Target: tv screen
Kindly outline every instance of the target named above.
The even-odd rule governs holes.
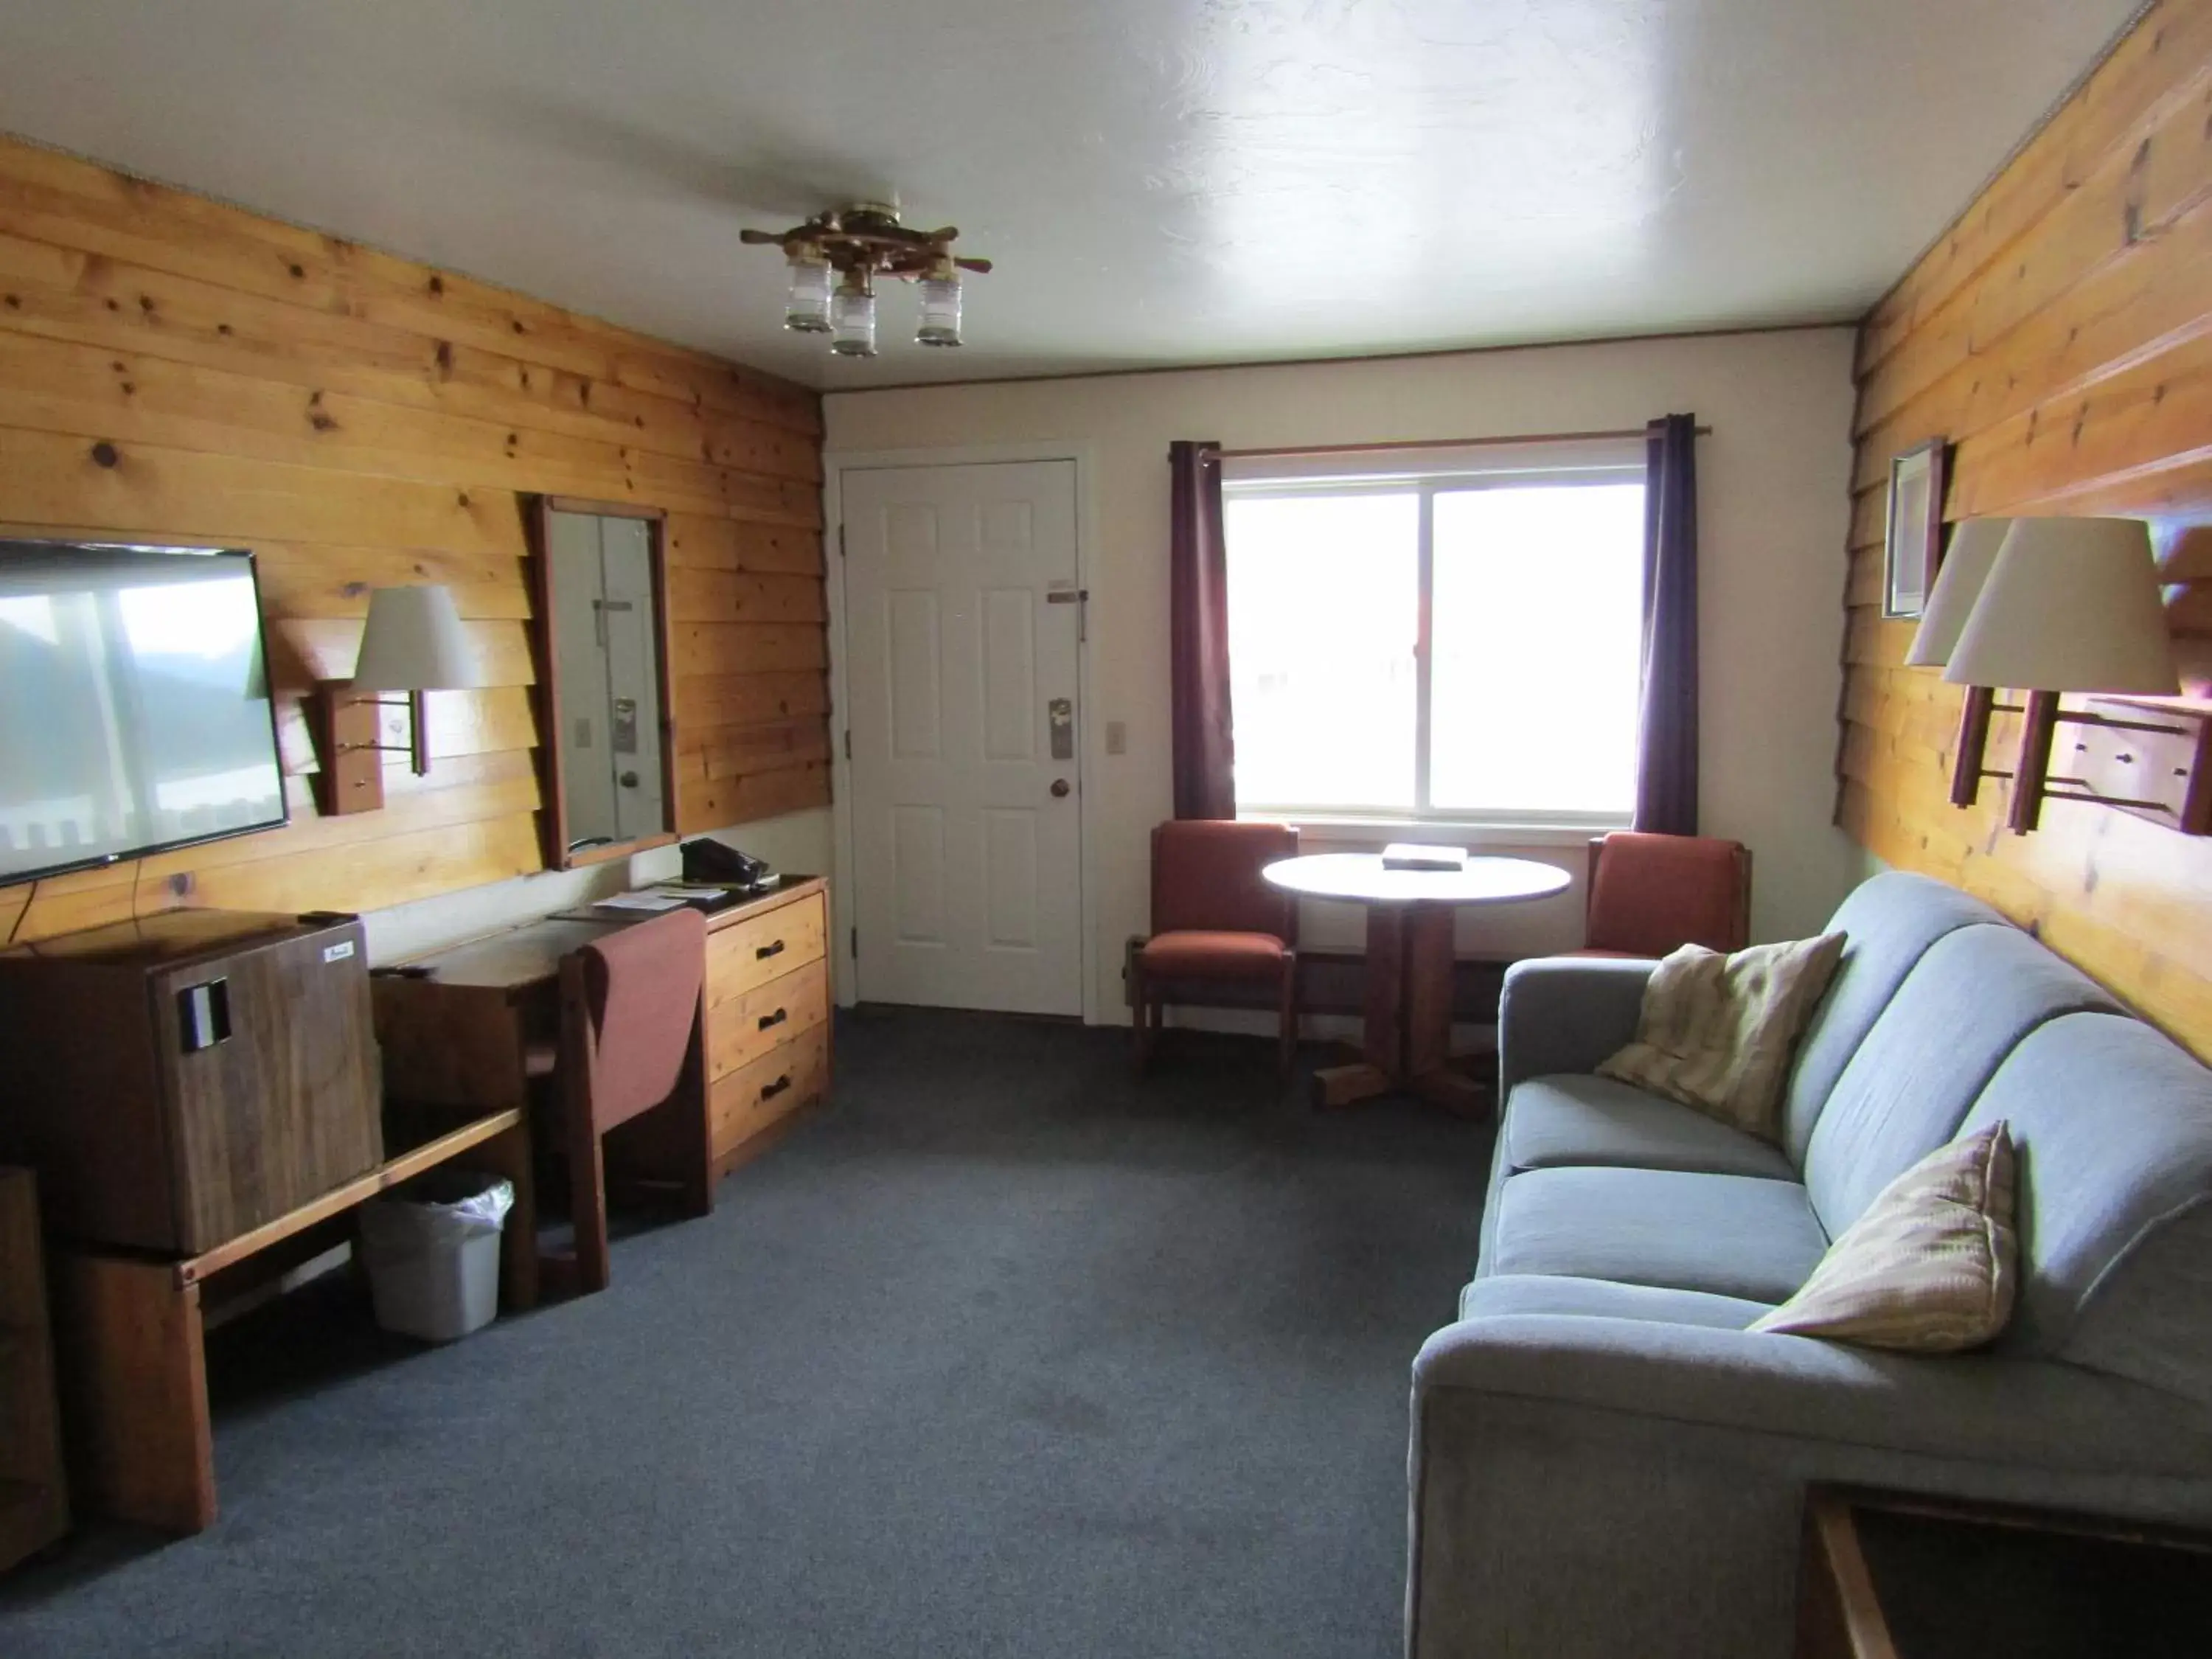
[[[251,553],[0,540],[0,884],[283,824],[287,815],[264,663],[254,563]]]

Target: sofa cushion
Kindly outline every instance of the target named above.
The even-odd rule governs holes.
[[[2112,998],[2070,966],[2010,925],[1976,925],[1950,933],[1929,947],[1855,1053],[1824,1108],[1808,1148],[1803,1176],[1821,1224],[1832,1237],[1844,1231],[1895,1177],[1954,1137],[1969,1109],[2004,1059],[2027,1034],[2050,1019],[2072,1012],[2116,1010]]]
[[[1935,941],[1966,926],[2002,923],[2003,918],[1989,906],[1942,883],[1911,872],[1890,872],[1869,878],[1848,896],[1823,931],[1846,934],[1844,953],[1827,991],[1804,1031],[1783,1099],[1783,1141],[1795,1167],[1802,1169],[1810,1138],[1823,1106],[1854,1054],[1914,966]]]
[[[1658,963],[1644,991],[1636,1038],[1597,1066],[1599,1072],[1697,1108],[1738,1129],[1779,1141],[1778,1116],[1784,1082],[1804,1024],[1823,994],[1842,951],[1844,936],[1832,933],[1814,939],[1760,945],[1727,954],[1686,944]]]
[[[2012,1323],[1997,1346],[2003,1352],[2057,1358],[2158,1387],[2212,1406],[2212,1072],[2149,1027],[2132,1018],[2086,1013],[2051,1021],[2021,1042],[1968,1115],[1969,1128],[2004,1119],[2016,1143],[2019,1169],[2015,1221],[2021,1246],[2021,1287]]]
[[[1502,1129],[1509,1165],[1516,1170],[1564,1166],[1601,1165],[1719,1173],[1796,1181],[1796,1173],[1777,1147],[1689,1108],[1608,1078],[1568,1074],[1532,1079],[1513,1090]]]
[[[1692,1290],[1772,1304],[1787,1299],[1808,1278],[1828,1245],[1802,1188],[1793,1182],[1754,1176],[1593,1167],[1531,1170],[1509,1177],[1498,1194],[1498,1213],[1485,1275],[1523,1273],[1553,1274]]]
[[[1542,1315],[1609,1318],[1741,1330],[1770,1310],[1764,1303],[1699,1291],[1555,1275],[1513,1274],[1483,1277],[1470,1282],[1462,1292],[1459,1309],[1462,1318],[1522,1315]]]
[[[1759,1319],[1752,1329],[1824,1338],[1899,1352],[1954,1352],[1981,1346],[2002,1333],[2010,1316],[2017,1288],[2014,1149],[2005,1122],[1995,1121],[1939,1148],[1898,1177],[1832,1246],[1804,1286],[1790,1299]]]

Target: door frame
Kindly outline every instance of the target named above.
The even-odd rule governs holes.
[[[832,738],[833,893],[854,895],[836,921],[830,943],[836,1002],[848,1008],[858,1002],[858,963],[851,946],[855,908],[852,766],[847,752],[848,623],[845,579],[843,474],[848,471],[1067,460],[1075,467],[1075,577],[1079,589],[1091,589],[1091,550],[1097,544],[1094,446],[1085,440],[874,450],[824,451],[824,541],[836,540],[825,556]],[[1074,764],[1078,802],[1081,1019],[1086,1026],[1107,1023],[1099,1003],[1094,804],[1088,781],[1103,773],[1094,759],[1103,752],[1103,726],[1094,716],[1091,605],[1084,605],[1078,647],[1078,744]]]

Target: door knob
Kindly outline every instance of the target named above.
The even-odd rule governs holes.
[[[618,781],[623,787],[634,788],[639,787],[639,775],[635,770],[623,772],[619,776]]]
[[[1064,798],[1069,794],[1071,787],[1069,781],[1064,778],[1054,780],[1050,787],[1050,793],[1055,798]]]

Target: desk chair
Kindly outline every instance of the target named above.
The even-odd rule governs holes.
[[[560,960],[560,1044],[551,1081],[562,1123],[556,1144],[566,1149],[574,1233],[574,1277],[578,1292],[597,1292],[609,1283],[607,1209],[609,1154],[625,1185],[675,1194],[687,1214],[703,1215],[713,1208],[703,1012],[706,927],[702,915],[689,908],[665,913],[585,945]]]
[[[1156,826],[1152,846],[1152,933],[1133,953],[1131,968],[1138,1065],[1148,1065],[1161,1011],[1180,985],[1192,981],[1275,983],[1279,989],[1279,1070],[1287,1076],[1294,1058],[1297,1018],[1297,904],[1293,896],[1265,883],[1260,872],[1267,864],[1297,855],[1298,831],[1285,824],[1218,820],[1174,820]]]
[[[1734,840],[1623,831],[1590,842],[1586,948],[1576,955],[1662,957],[1687,942],[1724,952],[1743,949],[1748,941],[1752,854]]]

